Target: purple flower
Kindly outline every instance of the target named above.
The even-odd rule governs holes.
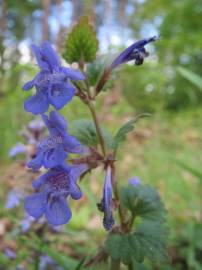
[[[5,256],[7,256],[9,258],[14,260],[14,258],[15,260],[17,256],[15,251],[10,248],[5,248],[4,252]]]
[[[103,191],[103,197],[101,203],[101,211],[104,212],[103,224],[104,228],[108,231],[111,230],[114,224],[114,221],[112,211],[112,189],[111,176],[112,178],[111,172],[111,168],[109,165],[106,170],[106,174],[105,179]]]
[[[28,98],[24,105],[25,110],[34,114],[40,114],[45,112],[48,110],[49,104],[53,105],[56,109],[60,109],[66,104],[71,101],[74,95],[75,91],[74,87],[71,85],[70,80],[83,80],[85,77],[80,71],[69,68],[63,67],[62,68],[60,60],[58,56],[51,46],[49,42],[44,42],[41,47],[33,45],[31,47],[41,71],[36,75],[34,79],[28,82],[23,86],[23,90],[28,90],[35,86],[36,90],[36,94]]]
[[[28,231],[30,228],[34,220],[35,222],[35,219],[31,216],[26,213],[25,214],[25,215],[23,219],[21,220],[21,224],[22,232],[24,232],[24,233]]]
[[[140,179],[136,176],[134,177],[129,179],[128,182],[130,184],[136,187],[137,186],[140,184]]]
[[[159,38],[155,36],[152,37],[147,39],[140,40],[136,42],[127,48],[115,59],[111,65],[111,69],[113,69],[122,64],[128,62],[132,60],[135,60],[135,64],[137,65],[141,65],[143,62],[145,57],[146,57],[150,54],[145,50],[144,46],[151,42],[153,42],[157,40]]]
[[[38,269],[41,270],[63,270],[65,269],[59,266],[58,265],[52,258],[47,255],[41,255],[40,258],[39,262],[39,266]]]
[[[78,165],[70,166],[65,165],[61,165],[51,169],[46,173],[33,182],[33,187],[37,192],[27,197],[25,201],[25,209],[29,215],[33,216],[35,219],[39,219],[44,213],[47,220],[51,225],[56,226],[61,225],[67,223],[70,219],[72,214],[70,209],[67,203],[66,198],[70,195],[73,199],[77,200],[81,198],[82,193],[77,185],[77,181],[81,174],[87,170],[88,166],[85,164]]]
[[[65,120],[60,114],[55,111],[50,111],[49,117],[45,115],[42,115],[44,121],[49,131],[49,136],[41,141],[37,149],[37,153],[35,158],[28,163],[28,167],[32,168],[35,170],[39,169],[42,165],[46,168],[51,168],[63,163],[67,156],[69,152],[74,153],[83,153],[84,148],[76,138],[72,136],[67,133],[67,125]]]
[[[9,157],[13,158],[17,155],[23,153],[27,152],[26,151],[26,148],[24,144],[20,143],[17,143],[15,146],[10,149],[9,153]]]
[[[11,190],[8,194],[7,199],[5,204],[5,208],[7,209],[11,209],[15,207],[19,206],[20,202],[24,197],[24,194],[20,191],[16,189]]]
[[[55,265],[55,263],[52,258],[46,255],[42,255],[41,257],[40,255],[39,270],[45,270],[49,268],[47,267],[51,267],[54,263]]]

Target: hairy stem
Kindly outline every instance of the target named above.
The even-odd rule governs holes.
[[[100,144],[104,157],[106,156],[106,152],[105,143],[103,136],[102,131],[100,127],[99,123],[95,109],[95,108],[92,102],[90,100],[88,103],[88,106],[92,115],[96,130]]]
[[[95,88],[95,90],[94,97],[95,97],[100,93],[103,88],[105,84],[108,80],[110,76],[111,70],[110,68],[106,68],[103,73],[100,79]]]

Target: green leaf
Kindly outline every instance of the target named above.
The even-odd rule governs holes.
[[[166,236],[167,232],[165,228],[160,224],[152,222],[143,222],[137,229],[134,233],[123,234],[119,234],[115,233],[110,234],[106,242],[105,241],[105,246],[106,250],[109,254],[114,260],[121,260],[125,264],[129,264],[134,262],[132,261],[143,262],[145,258],[148,258],[150,261],[155,262],[167,263],[169,260],[166,250]]]
[[[81,143],[87,146],[95,146],[98,144],[98,140],[94,123],[90,120],[89,120],[81,119],[83,120],[78,120],[74,121],[70,129],[71,134],[75,136]]]
[[[134,130],[134,125],[139,119],[139,118],[143,117],[150,116],[150,114],[144,113],[145,114],[141,114],[137,116],[133,119],[132,119],[126,123],[122,126],[121,127],[117,132],[114,138],[115,146],[113,147],[117,148],[120,143],[126,140],[126,137],[128,133]]]
[[[121,204],[124,208],[128,209],[131,213],[131,218],[141,217],[141,222],[137,226],[135,231],[127,234],[113,233],[110,234],[106,242],[106,250],[109,254],[114,260],[121,260],[124,264],[129,264],[137,262],[143,262],[145,258],[149,259],[151,261],[156,262],[160,262],[164,263],[168,262],[168,256],[166,250],[166,237],[168,233],[166,228],[163,223],[165,222],[165,209],[163,204],[157,191],[153,188],[149,186],[145,185],[140,185],[135,187],[131,185],[121,189],[120,195],[121,197]]]
[[[202,91],[202,77],[194,73],[187,69],[182,67],[178,67],[177,69],[180,74],[186,79],[188,80],[198,88],[198,90]]]
[[[95,126],[92,120],[81,119],[73,122],[72,126],[70,131],[72,135],[74,135],[83,145],[90,146],[94,146],[98,145],[98,141],[99,142]],[[113,138],[110,133],[107,129],[102,127],[101,130],[106,144],[108,148],[113,148],[114,143]]]
[[[63,54],[63,56],[69,63],[82,61],[83,62],[91,62],[95,59],[97,50],[98,50],[98,41],[96,37],[96,33],[95,33],[93,28],[89,23],[88,18],[84,16],[85,17],[82,17],[78,23],[72,30],[68,35],[65,45],[65,50]]]
[[[122,188],[121,191],[121,204],[126,208],[131,211],[132,215],[136,217],[138,216],[142,218],[144,220],[150,221],[161,222],[160,223],[165,221],[165,214],[166,212],[163,204],[157,191],[153,188],[149,186],[145,185],[140,185],[136,187],[135,187],[131,185],[130,186]]]

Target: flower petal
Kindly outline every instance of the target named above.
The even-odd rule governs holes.
[[[63,73],[69,78],[73,80],[84,80],[85,78],[85,77],[82,72],[78,71],[80,70],[71,69],[73,68],[60,67],[60,71]]]
[[[62,116],[56,111],[51,111],[49,115],[50,123],[51,121],[52,125],[58,126],[56,127],[64,131],[67,129],[67,123],[63,116]]]
[[[57,54],[48,41],[47,41],[43,43],[41,47],[42,51],[42,54],[45,58],[52,70],[53,69],[54,69],[60,66],[61,64],[60,60]]]
[[[66,224],[70,219],[72,215],[71,211],[68,206],[66,201],[65,198],[61,197],[54,197],[47,205],[46,212],[45,210],[45,215],[49,223],[55,226]]]
[[[78,186],[76,182],[78,182],[77,181],[81,175],[83,173],[88,170],[88,165],[86,164],[81,164],[79,165],[74,165],[70,167],[70,169],[69,178],[71,182],[70,181],[69,193],[73,199],[77,200],[81,198],[83,194],[82,193],[82,192]]]
[[[42,165],[43,157],[43,153],[40,149],[38,152],[37,150],[37,154],[36,157],[28,162],[27,165],[28,168],[32,168],[34,171],[39,170]]]
[[[45,182],[48,176],[52,175],[50,174],[52,173],[48,172],[44,174],[43,174],[33,181],[32,184],[33,188],[36,190],[40,189],[41,187]]]
[[[129,61],[134,59],[134,57],[131,57],[131,55],[135,49],[139,49],[144,47],[145,45],[149,43],[157,40],[159,38],[155,36],[152,37],[147,39],[143,39],[138,41],[134,43],[123,51],[113,62],[111,65],[111,69],[113,69],[117,67],[117,66],[121,64]]]
[[[33,96],[30,97],[26,100],[24,104],[24,108],[25,110],[34,114],[39,114],[43,113],[47,111],[49,106],[47,98],[43,93],[39,92],[40,93],[37,93]]]
[[[40,193],[36,193],[29,196],[25,199],[25,202],[24,207],[28,214],[32,216],[37,219],[42,216],[46,208],[47,202],[47,194],[42,192]]]
[[[79,200],[82,196],[83,194],[79,187],[77,186],[78,185],[72,182],[70,187],[69,188],[69,194],[70,194],[72,199],[77,200]]]
[[[67,157],[67,153],[63,150],[62,144],[61,147],[54,148],[50,149],[48,149],[44,152],[43,163],[45,168],[52,168],[64,162],[64,161]]]
[[[67,134],[64,139],[64,145],[65,149],[67,152],[80,154],[84,152],[85,148],[86,147],[82,146],[80,142],[73,136]]]
[[[112,175],[111,174],[111,168],[112,167],[108,166],[106,172],[104,187],[103,192],[103,201],[102,199],[103,204],[103,208],[104,214],[103,224],[105,228],[107,231],[111,230],[113,225],[114,225],[114,221],[112,213],[112,188],[111,179]]]
[[[81,164],[79,165],[74,165],[70,167],[70,176],[74,181],[75,183],[81,175],[82,174],[86,171],[88,170],[89,166],[86,164]]]
[[[44,70],[49,71],[50,69],[48,64],[45,58],[44,60],[41,52],[41,49],[37,46],[33,44],[31,46],[32,51],[36,58],[38,64],[41,69]]]
[[[51,136],[60,136],[62,134],[64,135],[67,128],[67,123],[63,116],[61,116],[58,112],[54,111],[51,111],[49,114],[49,118],[48,116],[43,114],[42,117],[45,124],[48,129]]]
[[[75,88],[70,85],[66,84],[54,84],[56,85],[52,85],[51,89],[48,91],[49,95],[49,101],[57,110],[61,109],[64,105],[71,101],[73,97],[75,92]]]
[[[34,86],[35,81],[34,80],[30,80],[32,81],[27,81],[29,82],[25,83],[22,89],[26,91],[30,89]]]

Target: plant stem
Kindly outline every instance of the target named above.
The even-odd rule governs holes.
[[[120,268],[120,260],[113,260],[111,257],[111,265],[110,269],[113,270],[119,270]]]
[[[102,152],[105,158],[106,154],[106,152],[104,139],[103,136],[99,123],[95,109],[93,102],[92,104],[92,99],[90,91],[89,83],[86,75],[84,71],[84,63],[85,62],[81,61],[79,62],[79,66],[86,78],[85,83],[86,88],[85,89],[87,92],[88,97],[88,101],[86,102],[85,102],[89,108],[90,111],[95,125],[96,130],[100,144]],[[82,93],[82,90],[81,91]]]
[[[95,126],[97,133],[100,144],[102,151],[102,152],[105,158],[106,154],[105,143],[103,136],[102,131],[100,127],[98,119],[96,113],[95,108],[92,102],[90,100],[88,103],[88,106],[92,115]]]
[[[133,263],[130,263],[128,266],[128,270],[134,270],[133,265]]]

